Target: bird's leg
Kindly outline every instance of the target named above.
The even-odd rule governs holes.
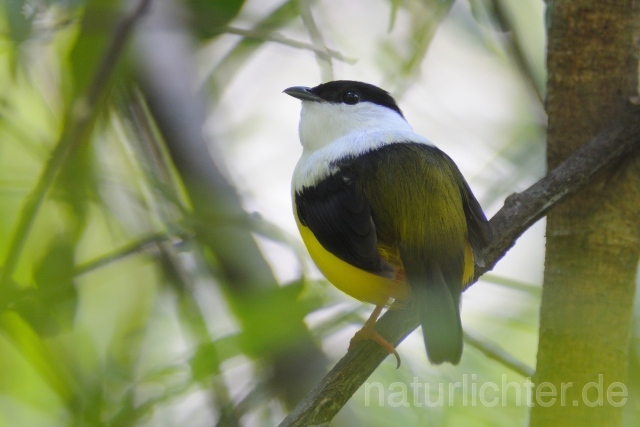
[[[351,341],[348,350],[349,352],[356,343],[363,340],[370,340],[374,341],[384,348],[389,354],[394,354],[397,362],[397,368],[400,368],[401,360],[394,346],[375,330],[375,324],[384,307],[383,305],[378,305],[360,330],[356,332]]]

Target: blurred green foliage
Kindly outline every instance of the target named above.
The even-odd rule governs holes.
[[[0,346],[0,426],[203,425],[272,425],[282,418],[288,407],[279,385],[271,381],[282,368],[279,357],[287,344],[309,334],[302,321],[325,305],[335,308],[341,298],[325,285],[308,278],[302,260],[297,280],[242,296],[242,305],[222,281],[217,253],[210,253],[194,235],[192,205],[134,78],[137,64],[127,36],[117,57],[106,56],[117,29],[137,2],[103,1],[6,0],[0,8]],[[389,41],[376,47],[381,76],[400,95],[415,81],[438,26],[447,19],[476,36],[498,62],[509,64],[531,90],[531,110],[541,111],[539,94],[544,68],[521,32],[530,2],[470,1],[475,22],[450,13],[455,1],[388,1]],[[525,425],[528,408],[510,396],[504,407],[456,406],[428,409],[367,406],[361,389],[336,421],[336,425]],[[300,16],[299,2],[290,0],[262,8],[255,0],[237,25],[250,27],[248,36],[241,36],[210,66],[205,84],[209,110],[219,103],[227,83],[243,71],[276,32],[286,32]],[[182,4],[185,31],[199,48],[229,46],[221,37],[246,6],[244,1],[191,0]],[[476,323],[530,364],[536,338],[537,292],[520,293],[519,313],[502,317],[492,312],[479,316]],[[542,171],[543,125],[538,117],[527,116],[510,128],[513,141],[496,155],[514,174],[514,185],[531,180]],[[410,383],[415,375],[425,381],[449,381],[464,373],[477,375],[478,381],[499,381],[506,369],[470,348],[460,371],[405,364],[400,371],[384,363],[370,381]],[[354,312],[329,311],[312,333],[317,343],[328,342],[348,324],[367,316],[367,306]],[[256,234],[298,253],[282,231],[257,216],[245,221],[235,218],[232,227],[249,227]],[[491,203],[513,188],[488,172],[483,179]],[[398,13],[409,12],[409,27],[399,28]],[[53,164],[56,151],[66,143],[71,148]],[[508,14],[497,14],[498,6],[508,7]],[[509,380],[523,381],[517,374],[508,373]],[[332,28],[323,24],[320,31],[331,34]],[[394,48],[398,43],[408,46],[403,52]],[[521,292],[523,287],[516,283],[511,292]],[[87,132],[75,132],[79,122]],[[87,109],[87,99],[97,96]],[[408,359],[424,360],[422,354]]]

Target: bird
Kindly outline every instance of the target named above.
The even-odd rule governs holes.
[[[302,104],[298,130],[303,152],[295,167],[291,186],[294,216],[302,239],[312,259],[326,279],[340,290],[361,301],[375,304],[375,310],[350,342],[350,349],[358,341],[373,340],[395,356],[400,367],[400,359],[394,345],[375,330],[374,324],[385,307],[416,310],[421,325],[428,359],[432,364],[459,363],[463,348],[463,335],[460,313],[461,294],[473,279],[475,265],[484,266],[482,252],[489,242],[491,231],[483,210],[454,161],[426,138],[414,132],[394,98],[386,91],[372,84],[349,80],[336,80],[313,87],[296,86],[285,89],[284,93],[300,100]]]

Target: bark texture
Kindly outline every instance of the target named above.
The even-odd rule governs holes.
[[[537,387],[530,420],[530,426],[619,426],[622,422],[623,397],[614,393],[623,391],[626,374],[635,281],[640,253],[640,163],[636,153],[603,172],[584,190],[554,207],[547,216],[547,241],[544,284],[540,320],[540,338],[535,382]],[[547,4],[548,45],[547,62],[548,74],[546,107],[549,119],[547,149],[548,166],[551,170],[585,142],[622,115],[628,101],[637,96],[638,74],[637,49],[638,2],[634,0],[549,0]]]

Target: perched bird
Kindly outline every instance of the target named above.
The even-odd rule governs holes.
[[[385,306],[405,308],[415,306],[422,328],[428,358],[434,364],[459,362],[463,348],[460,309],[461,293],[473,278],[474,264],[483,265],[481,254],[489,239],[489,227],[483,211],[454,162],[427,139],[415,133],[391,95],[378,87],[357,81],[332,81],[312,88],[298,86],[288,88],[283,92],[302,101],[299,131],[303,152],[296,166],[292,182],[294,213],[301,236],[314,262],[329,281],[339,289],[359,300],[375,304],[377,308],[351,342],[370,338],[398,357],[394,347],[374,329],[375,321]]]

